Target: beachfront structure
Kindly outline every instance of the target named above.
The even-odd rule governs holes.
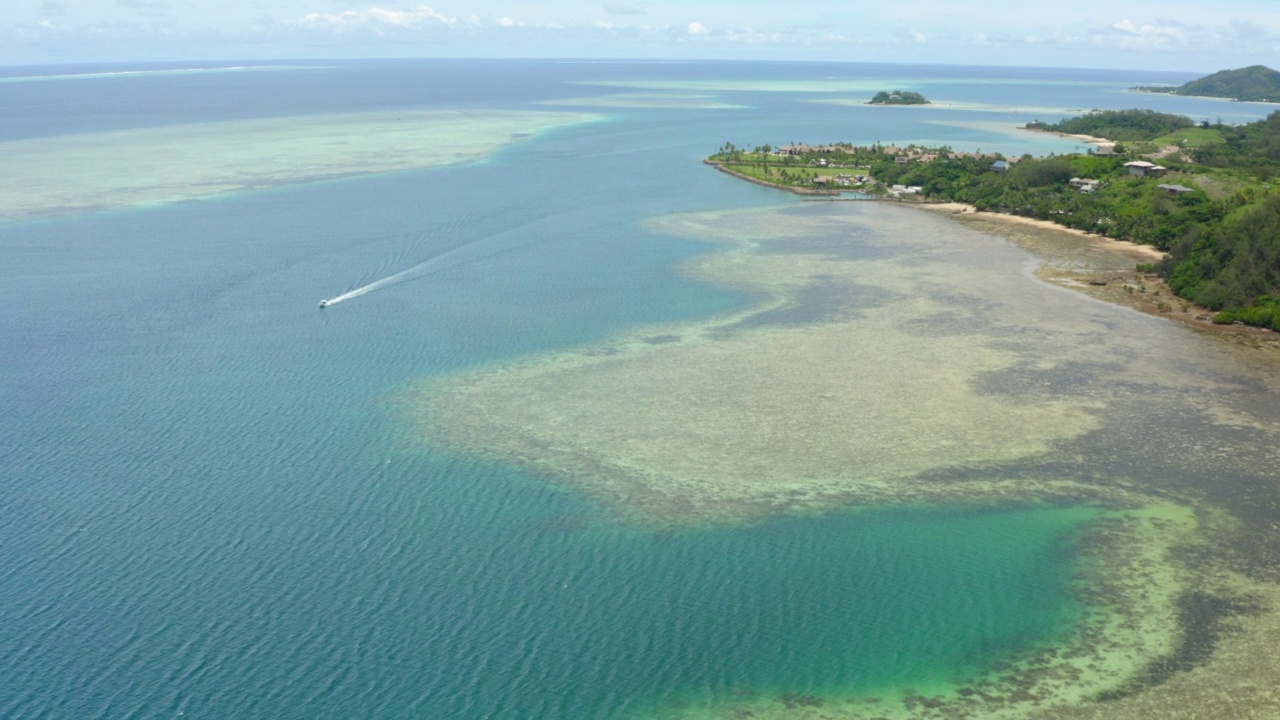
[[[989,166],[990,171],[1003,172],[1008,170],[1010,166],[1009,162],[1005,160],[997,160]]]

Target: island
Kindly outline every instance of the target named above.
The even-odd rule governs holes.
[[[1280,103],[1280,73],[1263,65],[1255,65],[1238,69],[1226,70],[1177,86],[1141,86],[1129,88],[1134,91],[1192,96],[1223,98],[1239,101]]]
[[[924,96],[918,93],[898,90],[891,91],[880,91],[866,104],[873,105],[921,105],[932,104]]]
[[[807,195],[961,204],[975,212],[989,212],[1049,223],[1093,236],[1148,246],[1164,253],[1160,259],[1140,264],[1137,270],[1167,285],[1170,294],[1150,304],[1159,312],[1179,314],[1218,324],[1243,324],[1280,331],[1280,198],[1270,184],[1280,175],[1280,158],[1267,150],[1280,144],[1280,113],[1241,127],[1195,123],[1190,118],[1138,110],[1096,112],[1060,123],[1031,125],[1050,131],[1078,131],[1125,142],[1088,154],[1043,157],[957,152],[947,147],[836,144],[740,147],[728,142],[704,162],[742,179]],[[1147,294],[1147,285],[1140,280],[1125,285],[1127,292]]]

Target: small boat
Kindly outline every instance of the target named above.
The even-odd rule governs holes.
[[[319,303],[319,307],[322,309],[326,307],[330,304],[330,300],[321,300]]]

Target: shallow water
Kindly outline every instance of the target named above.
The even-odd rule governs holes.
[[[982,343],[954,341],[959,352],[1003,359],[938,389],[902,387],[929,400],[977,397],[996,411],[1036,398],[1061,405],[1064,419],[984,467],[931,470],[956,482],[1032,480],[1050,486],[1095,475],[1130,488],[1154,483],[1178,497],[1225,507],[1246,520],[1263,558],[1272,516],[1254,500],[1272,489],[1275,388],[1250,366],[1264,361],[1222,351],[1188,331],[1044,290],[1034,318],[1068,334],[1022,337],[1018,322],[992,322],[1034,285],[1001,280],[1027,260],[993,243],[986,254],[937,251],[913,273],[869,274],[837,303],[827,284],[762,318],[742,314],[768,294],[744,264],[739,282],[711,283],[689,266],[719,256],[715,234],[678,233],[656,217],[757,207],[786,207],[754,223],[761,259],[808,242],[806,268],[832,260],[887,262],[905,254],[892,241],[902,229],[924,228],[944,243],[943,223],[852,203],[799,204],[696,162],[728,139],[741,143],[941,138],[959,147],[1017,141],[975,126],[936,125],[940,112],[892,119],[810,102],[817,93],[763,92],[756,86],[699,91],[698,103],[757,109],[613,108],[604,121],[521,138],[482,161],[0,225],[0,532],[8,560],[0,573],[0,715],[7,717],[614,717],[715,712],[782,698],[898,696],[973,678],[1003,659],[1068,638],[1083,615],[1074,574],[1089,571],[1079,529],[1106,500],[827,509],[742,522],[659,527],[620,521],[618,505],[558,480],[423,443],[416,395],[423,382],[636,335],[654,353],[685,345],[684,330],[710,318],[740,317],[722,330],[729,343],[832,318],[875,314],[934,273],[929,311],[893,329],[898,338],[982,334]],[[589,66],[550,63],[331,63],[331,68],[27,81],[0,85],[8,108],[3,141],[182,124],[407,109],[547,110],[543,102],[618,94],[582,80],[789,82],[840,73],[866,84],[919,75],[915,69],[822,65]],[[956,98],[1022,93],[1018,103],[1049,107],[1068,79],[1071,96],[1113,104],[1128,75],[1039,71],[946,71]],[[830,233],[795,232],[809,215],[833,223],[846,212],[876,241],[874,258],[831,240]],[[316,302],[443,257],[421,275],[318,312]],[[1015,362],[1036,342],[1076,342],[1085,359],[1048,366]],[[948,262],[994,279],[959,291]]]

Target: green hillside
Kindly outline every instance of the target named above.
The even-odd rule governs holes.
[[[1243,101],[1274,102],[1280,103],[1280,73],[1262,65],[1257,65],[1239,69],[1221,71],[1200,79],[1189,82],[1177,88],[1161,87],[1141,87],[1133,89],[1149,92],[1164,92],[1187,96],[1199,96],[1225,98]]]

